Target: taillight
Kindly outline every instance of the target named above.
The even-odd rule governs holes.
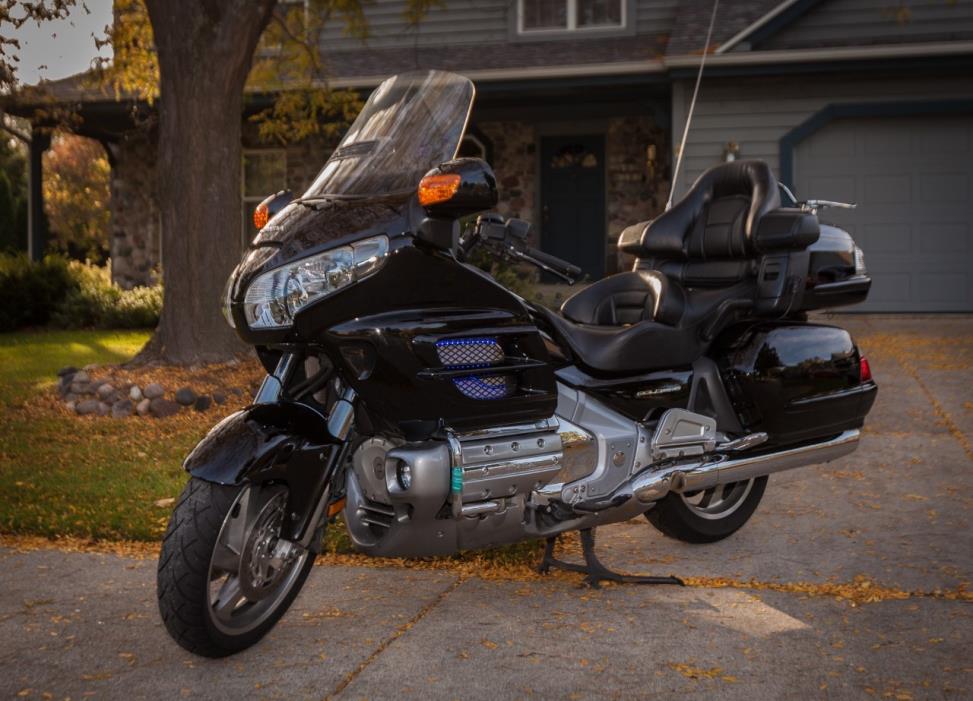
[[[870,368],[869,363],[866,357],[862,356],[860,358],[860,382],[863,383],[868,382],[872,380],[872,374]]]

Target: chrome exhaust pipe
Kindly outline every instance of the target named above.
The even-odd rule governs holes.
[[[860,430],[849,430],[827,441],[756,456],[732,458],[722,455],[695,465],[682,465],[654,470],[650,468],[635,476],[632,481],[618,490],[616,496],[623,490],[634,496],[640,502],[648,504],[663,498],[670,492],[684,493],[708,489],[717,485],[743,481],[799,467],[828,462],[849,454],[856,449],[860,438]]]

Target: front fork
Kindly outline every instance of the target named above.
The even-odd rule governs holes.
[[[331,437],[341,444],[336,449],[340,451],[339,464],[343,462],[347,448],[347,442],[354,420],[354,402],[357,395],[352,387],[339,387],[339,396],[328,410],[327,430]],[[285,352],[281,357],[274,371],[265,377],[253,400],[253,405],[275,404],[285,399],[285,390],[301,360],[297,354]],[[324,479],[319,482],[314,499],[315,506],[296,544],[305,549],[311,546],[322,522],[332,492],[330,479]]]

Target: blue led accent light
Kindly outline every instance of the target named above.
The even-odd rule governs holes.
[[[504,354],[495,337],[479,337],[477,338],[447,339],[439,340],[436,344],[437,352],[440,362],[448,369],[468,369],[485,368],[500,364],[504,361]]]
[[[482,377],[472,375],[453,379],[453,381],[458,390],[469,398],[483,400],[503,399],[511,395],[514,387],[513,378],[508,375],[499,375]]]

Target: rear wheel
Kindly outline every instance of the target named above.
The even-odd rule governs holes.
[[[682,541],[695,544],[716,542],[731,535],[742,527],[754,513],[763,496],[768,478],[764,476],[753,479],[724,485],[687,494],[671,493],[658,502],[645,516],[663,534]]]
[[[224,486],[193,478],[186,487],[172,515],[160,555],[157,580],[157,589],[160,612],[167,629],[176,642],[189,651],[206,657],[221,657],[249,647],[262,638],[287,610],[301,588],[313,564],[314,554],[280,539],[281,529],[286,519],[288,490],[285,486],[259,485]]]

